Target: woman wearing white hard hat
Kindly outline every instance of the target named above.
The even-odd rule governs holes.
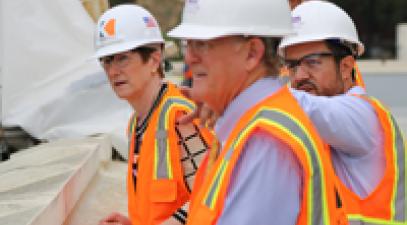
[[[112,224],[153,225],[160,224],[168,220],[173,215],[181,221],[185,220],[184,212],[173,214],[188,201],[195,170],[199,162],[199,158],[206,150],[206,144],[201,134],[205,134],[194,124],[180,126],[176,124],[176,117],[191,111],[195,105],[183,96],[175,86],[168,82],[163,82],[162,59],[163,40],[159,26],[155,18],[145,9],[136,5],[120,5],[109,10],[102,15],[98,21],[95,36],[96,56],[100,61],[107,75],[111,85],[118,97],[125,100],[133,107],[135,111],[129,122],[128,134],[130,139],[127,182],[129,218],[119,213],[114,213],[102,220],[99,224]],[[198,145],[192,145],[187,142],[191,139],[196,139]]]

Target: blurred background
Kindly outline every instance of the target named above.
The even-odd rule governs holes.
[[[366,51],[362,58],[379,59],[393,59],[397,57],[397,53],[401,51],[400,47],[406,47],[401,45],[401,37],[405,43],[407,36],[398,36],[397,32],[405,32],[405,25],[401,27],[402,23],[407,23],[407,1],[403,0],[360,0],[356,1],[348,0],[331,0],[342,8],[351,15],[358,29],[361,41],[367,46]]]

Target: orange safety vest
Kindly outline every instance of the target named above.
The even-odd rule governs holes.
[[[190,193],[185,183],[181,164],[180,160],[181,148],[178,143],[179,139],[176,133],[175,126],[176,117],[186,112],[191,112],[195,106],[192,102],[185,98],[174,85],[168,83],[168,88],[156,110],[152,114],[141,143],[139,156],[137,160],[138,168],[136,184],[135,189],[132,171],[132,165],[134,161],[135,135],[135,120],[130,120],[130,138],[127,182],[128,200],[128,212],[133,225],[154,225],[159,224],[171,217],[174,212],[189,200]]]
[[[233,130],[213,167],[205,178],[200,177],[205,169],[205,161],[202,165],[196,178],[187,225],[215,225],[222,212],[228,187],[234,167],[247,140],[256,129],[261,129],[282,140],[290,147],[297,157],[303,171],[303,177],[302,200],[297,225],[328,225],[347,224],[344,213],[336,205],[335,181],[334,174],[327,148],[320,138],[310,121],[286,86],[245,113]]]
[[[355,85],[358,86],[359,86],[365,89],[366,88],[365,85],[363,78],[357,64],[356,63],[354,67],[355,77]]]
[[[393,117],[378,100],[370,97],[359,95],[354,95],[368,101],[374,108],[383,129],[384,141],[385,160],[386,164],[384,176],[381,181],[372,193],[364,199],[361,198],[351,191],[341,182],[338,183],[339,192],[343,201],[345,211],[351,225],[357,225],[362,224],[366,225],[389,224],[396,225],[407,224],[406,173],[406,148],[402,133]]]
[[[184,72],[184,78],[187,79],[192,79],[193,76],[192,71],[188,65],[187,64]]]
[[[281,68],[280,66],[280,76],[289,76],[289,71],[287,67],[286,66],[282,66]]]

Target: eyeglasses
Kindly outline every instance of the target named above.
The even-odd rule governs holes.
[[[322,58],[327,57],[336,57],[336,55],[332,53],[328,52],[323,52],[319,53],[314,53],[306,55],[297,60],[293,59],[284,59],[282,63],[286,66],[290,73],[295,73],[300,65],[305,65],[308,69],[313,70],[319,69],[322,64]]]
[[[128,52],[111,55],[99,58],[99,60],[104,69],[106,70],[110,68],[114,65],[118,67],[119,68],[124,68],[129,64],[131,55],[133,53],[132,51],[128,51]]]
[[[186,47],[190,49],[194,54],[205,54],[207,53],[209,49],[211,49],[216,45],[221,45],[228,42],[225,42],[225,40],[231,40],[230,37],[222,37],[218,38],[209,40],[187,40],[186,43]],[[239,42],[241,42],[243,40],[247,40],[247,38],[242,36],[234,36],[232,40]]]
[[[208,52],[208,51],[213,45],[210,40],[205,41],[203,40],[187,40],[186,44],[186,48],[188,48],[195,54],[204,54]]]
[[[98,59],[105,70],[109,69],[114,65],[121,69],[125,68],[130,62],[133,54],[137,52],[141,53],[142,55],[144,54],[149,56],[149,54],[150,54],[156,50],[155,48],[145,47],[139,47],[126,52],[105,56]]]

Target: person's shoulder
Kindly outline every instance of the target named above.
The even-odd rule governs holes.
[[[266,130],[257,128],[257,129],[252,132],[248,138],[246,143],[246,147],[249,148],[261,149],[269,151],[276,151],[280,149],[285,149],[289,148],[288,146],[283,139]]]
[[[299,162],[296,157],[295,152],[286,142],[286,141],[264,130],[258,129],[252,133],[245,144],[244,149],[244,153],[242,154],[243,160],[247,163],[254,162],[252,163],[260,164],[264,163],[270,166],[270,168],[282,167],[282,166],[293,169],[300,172]]]

